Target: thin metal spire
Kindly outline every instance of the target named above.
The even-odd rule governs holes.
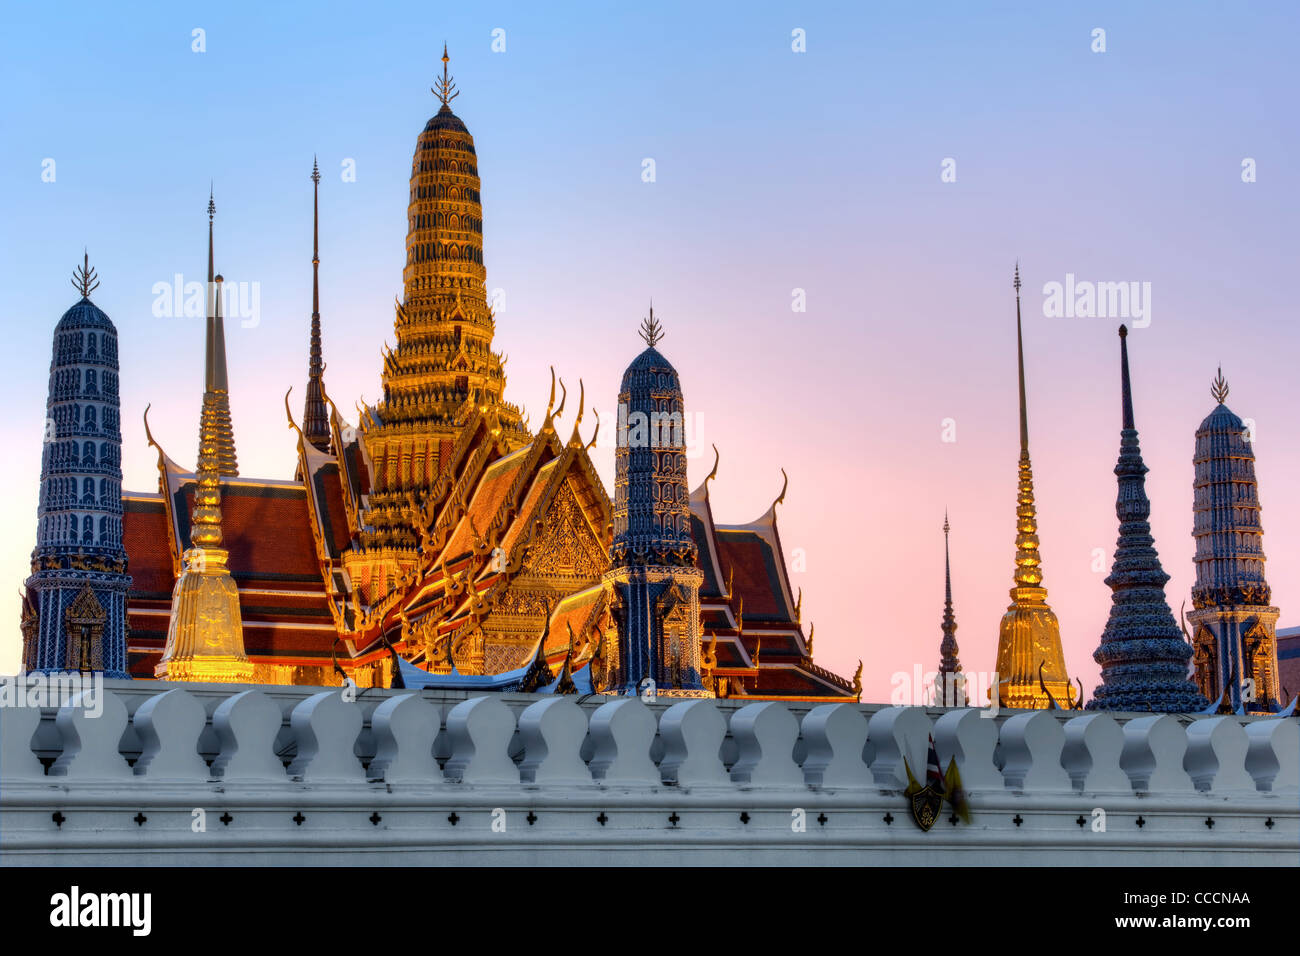
[[[322,381],[324,366],[323,362],[319,305],[319,188],[320,176],[317,160],[314,156],[311,176],[314,186],[313,211],[313,289],[310,344],[309,351],[309,376],[306,391],[303,419],[303,433],[307,440],[320,451],[328,453],[331,442],[328,413],[325,405]]]
[[[1024,366],[1020,296],[1021,282],[1017,259],[1013,283],[1016,295],[1019,392],[1020,437],[1022,451],[1028,451],[1027,411]]]
[[[1122,407],[1122,429],[1135,429],[1126,338],[1127,332],[1125,325],[1120,325],[1118,332],[1120,338],[1121,348]]]
[[[941,659],[939,667],[939,687],[940,703],[944,706],[963,706],[965,702],[964,690],[960,688],[958,677],[962,669],[959,659],[959,648],[955,636],[957,628],[952,598],[949,547],[950,526],[946,509],[943,528],[945,537],[945,607],[941,627],[943,635],[941,643]]]
[[[946,509],[943,529],[945,536],[945,598],[947,606],[951,609],[952,601],[949,548],[949,538],[950,526]]]
[[[442,57],[443,67],[443,76],[441,80],[435,82],[435,86],[430,90],[438,96],[444,108],[449,108],[450,101],[459,95],[455,88],[454,79],[448,73],[449,58],[446,45],[444,43],[444,52]]]
[[[214,274],[214,255],[213,222],[216,210],[211,188],[208,207],[209,223],[208,274],[208,309],[205,346],[204,421],[202,444],[214,446],[218,471],[222,477],[237,477],[238,471],[228,395],[228,379],[223,319],[221,313],[222,277]]]

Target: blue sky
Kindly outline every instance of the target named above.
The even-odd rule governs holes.
[[[293,460],[280,402],[290,384],[300,408],[310,306],[311,160],[321,160],[321,282],[329,388],[342,407],[378,394],[379,355],[400,289],[409,166],[416,135],[437,104],[429,91],[446,41],[461,94],[453,105],[476,138],[483,186],[488,289],[503,289],[496,346],[510,354],[508,398],[535,411],[544,406],[550,365],[609,409],[651,295],[692,408],[723,452],[714,505],[721,521],[752,520],[778,494],[782,466],[792,482],[781,516],[783,542],[806,551],[804,618],[818,621],[818,661],[850,674],[861,657],[870,698],[887,696],[891,673],[937,660],[942,592],[942,508],[951,510],[959,638],[968,670],[990,669],[1012,569],[1016,436],[1011,264],[1019,258],[1026,277],[1030,413],[1046,576],[1073,670],[1095,683],[1091,659],[1110,601],[1091,556],[1115,541],[1113,464],[1119,440],[1116,322],[1043,317],[1039,289],[1066,276],[1153,283],[1153,323],[1129,340],[1157,534],[1175,611],[1191,586],[1191,449],[1216,365],[1222,362],[1237,413],[1258,419],[1266,554],[1283,626],[1300,584],[1300,516],[1288,512],[1300,463],[1295,408],[1297,171],[1295,9],[1284,4],[926,4],[770,4],[540,5],[535,4],[216,4],[7,8],[1,45],[0,268],[9,314],[0,374],[11,460],[0,501],[13,540],[0,558],[12,618],[32,539],[51,328],[75,297],[66,282],[86,245],[103,283],[96,297],[121,334],[126,486],[150,491],[156,476],[139,417],[148,401],[155,433],[177,460],[192,461],[201,384],[201,322],[152,315],[155,282],[204,278],[207,186],[216,182],[218,267],[229,281],[259,283],[259,323],[229,330],[233,412],[244,473],[287,478]],[[16,661],[17,628],[0,648],[0,670]],[[957,442],[938,440],[944,418],[958,422]],[[1258,181],[1241,182],[1242,159],[1256,160]],[[793,289],[806,290],[807,312],[791,312]],[[608,480],[613,456],[598,446],[595,459]],[[946,158],[956,160],[957,182],[939,180]],[[806,31],[806,53],[791,51],[792,30]],[[1106,30],[1106,52],[1091,51],[1093,29]],[[641,181],[643,159],[655,160],[656,181]],[[192,52],[193,29],[204,29],[206,52]],[[42,182],[43,160],[55,160],[55,182]],[[693,484],[712,462],[691,460]]]

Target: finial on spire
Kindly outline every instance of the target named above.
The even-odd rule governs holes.
[[[1229,387],[1227,381],[1222,377],[1221,365],[1218,369],[1216,377],[1212,383],[1211,394],[1218,404],[1224,404],[1229,392]]]
[[[943,530],[946,537],[951,529],[950,528],[948,514],[947,510],[945,508],[945,518],[943,526]]]
[[[639,333],[640,335],[647,344],[652,347],[665,336],[661,325],[654,315],[652,301],[651,303],[648,318],[644,318]]]
[[[1019,271],[1017,261],[1015,269],[1015,276],[1013,284],[1016,291],[1018,364],[1019,386],[1020,440],[1022,454],[1028,454],[1028,436],[1022,329],[1019,291],[1021,286]]]
[[[74,276],[71,281],[74,288],[80,292],[83,298],[88,298],[89,294],[99,286],[95,271],[88,263],[88,253],[83,248],[83,265],[74,270]]]
[[[1126,341],[1127,335],[1127,328],[1122,324],[1118,331],[1121,342],[1122,401],[1122,429],[1135,429]]]
[[[444,52],[442,57],[443,69],[443,76],[431,89],[439,98],[444,108],[449,108],[450,100],[454,99],[458,94],[455,88],[454,79],[448,75],[449,58],[446,45],[444,43]]]
[[[311,176],[312,181],[317,184],[320,182],[320,177],[316,154],[313,158],[313,170]]]

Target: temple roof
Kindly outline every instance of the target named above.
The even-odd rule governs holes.
[[[62,332],[93,329],[101,329],[115,332],[115,327],[109,317],[87,297],[83,297],[67,310],[56,325],[56,332]]]
[[[1198,428],[1198,433],[1207,431],[1226,432],[1242,432],[1245,428],[1243,420],[1229,409],[1225,404],[1218,404],[1201,423]]]
[[[425,131],[442,130],[454,130],[460,132],[469,133],[464,123],[448,106],[444,105],[426,124]]]

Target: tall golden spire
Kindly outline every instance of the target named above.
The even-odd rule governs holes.
[[[221,426],[220,398],[213,388],[205,391],[201,418],[194,505],[190,517],[191,547],[184,552],[182,572],[174,587],[168,632],[163,656],[155,668],[155,676],[164,680],[214,682],[251,682],[254,668],[245,653],[238,590],[227,568],[228,551],[222,547],[223,541],[219,468],[224,438]],[[216,313],[219,318],[221,275],[215,276]]]
[[[1051,705],[1043,686],[1065,707],[1072,701],[1074,692],[1066,671],[1057,618],[1046,602],[1047,590],[1043,586],[1031,461],[1029,451],[1020,292],[1021,281],[1017,262],[1013,283],[1016,294],[1020,442],[1015,573],[1015,585],[1010,591],[1011,603],[1001,622],[997,659],[997,673],[1000,681],[999,698],[1001,706],[1015,708],[1045,708]]]
[[[214,278],[213,223],[215,205],[211,189],[208,207],[209,222],[208,289],[208,311],[205,356],[205,388],[202,418],[212,420],[217,451],[217,472],[224,477],[238,477],[238,468],[229,403],[228,380],[224,328],[221,309],[220,277]],[[210,393],[213,400],[210,408],[208,398]]]

